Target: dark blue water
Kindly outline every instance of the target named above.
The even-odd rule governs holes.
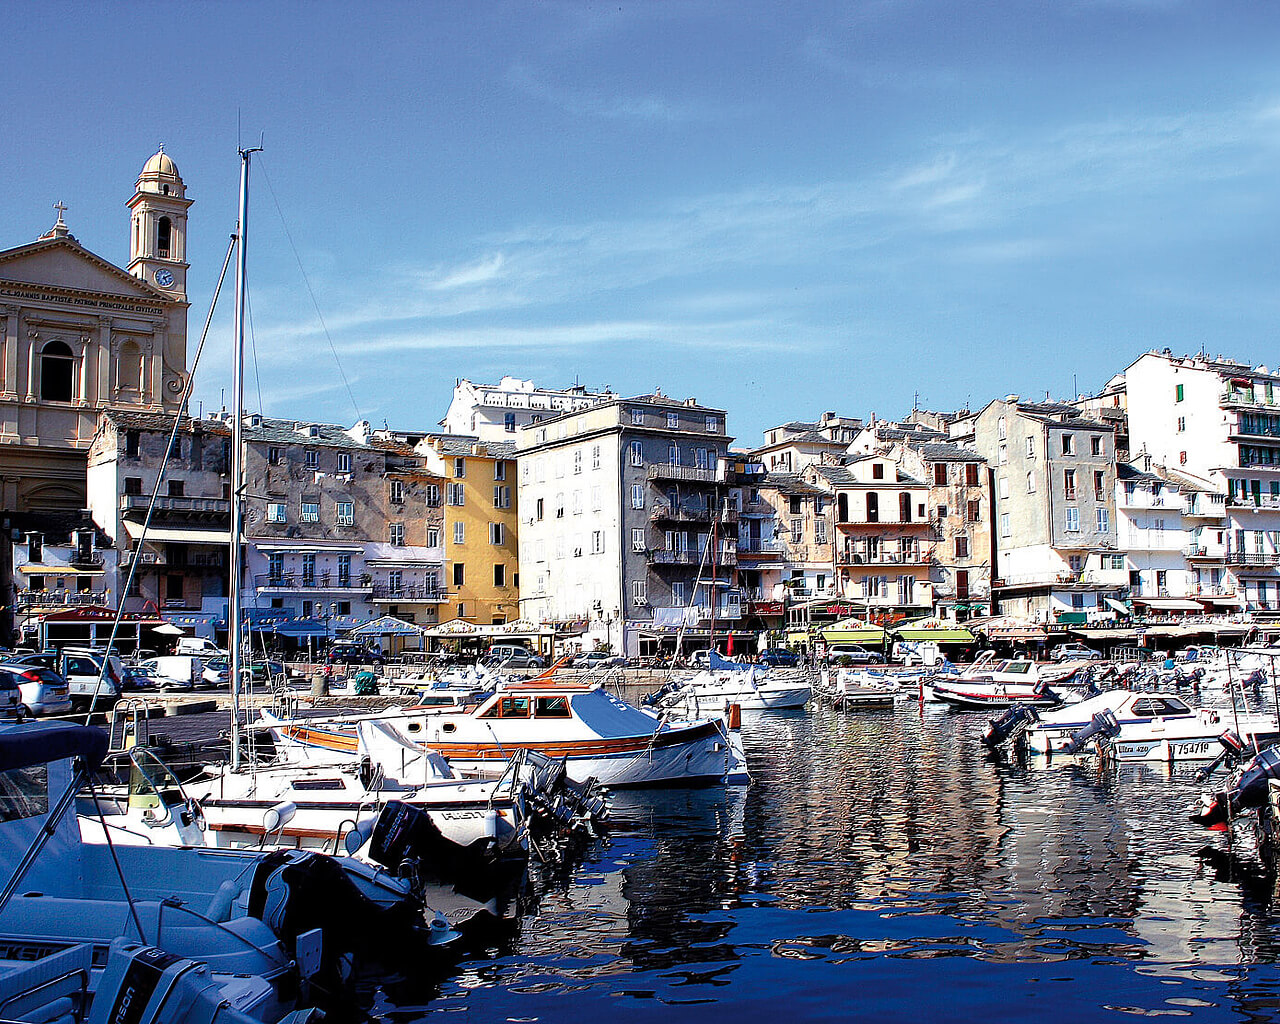
[[[1105,772],[1081,767],[1026,768],[992,763],[976,741],[982,718],[934,710],[846,714],[821,709],[747,719],[744,731],[755,784],[745,792],[665,791],[618,796],[612,833],[561,885],[553,885],[515,936],[463,960],[438,990],[418,1004],[395,997],[402,1018],[451,1016],[476,1022],[705,1021],[781,1022],[847,1019],[984,1021],[1008,1018],[1074,1022],[1157,1015],[1222,1021],[1274,1019],[1280,1006],[1280,919],[1253,850],[1184,821],[1196,789],[1188,773],[1141,767]]]

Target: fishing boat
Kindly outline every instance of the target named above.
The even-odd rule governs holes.
[[[564,762],[569,778],[580,784],[592,779],[607,787],[668,785],[743,784],[750,782],[739,736],[720,716],[692,721],[672,720],[656,711],[638,708],[607,692],[600,683],[557,681],[554,668],[539,676],[503,685],[496,693],[465,711],[408,709],[378,716],[349,716],[330,718],[261,719],[277,744],[305,747],[312,759],[350,760],[358,753],[360,718],[376,717],[394,723],[412,742],[441,755],[461,774],[498,776],[515,752],[527,749]]]
[[[321,978],[326,989],[342,985],[352,962],[456,939],[442,918],[423,923],[422,907],[407,883],[372,865],[310,853],[205,850],[164,845],[85,843],[73,811],[80,788],[89,787],[108,745],[101,730],[53,722],[0,727],[0,861],[7,879],[0,893],[0,1006],[5,1019],[175,1022],[197,1020],[277,1022],[308,1004],[308,980]]]

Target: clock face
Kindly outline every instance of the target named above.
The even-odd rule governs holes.
[[[154,275],[154,280],[159,287],[167,289],[173,285],[174,279],[172,272],[167,269],[158,269]]]

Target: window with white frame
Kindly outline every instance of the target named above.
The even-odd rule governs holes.
[[[440,547],[440,531],[438,527],[428,527],[426,530],[426,546],[431,547]]]
[[[672,596],[673,606],[678,607],[683,607],[686,602],[686,584],[682,581],[676,581],[672,583]]]
[[[454,459],[453,474],[454,478],[465,478],[466,468],[465,458],[458,457]]]
[[[1007,477],[1001,476],[998,481],[998,494],[1000,499],[1009,499],[1009,489]]]
[[[1067,532],[1079,532],[1080,527],[1079,518],[1079,511],[1078,507],[1068,505],[1065,509],[1065,528]]]
[[[591,553],[596,554],[604,553],[604,533],[600,530],[594,530],[591,536]]]
[[[336,471],[339,473],[351,473],[351,453],[341,452],[336,455]]]
[[[676,466],[680,465],[679,449],[676,444],[668,444],[668,466]]]
[[[707,432],[719,432],[719,418],[709,414],[706,418],[706,428]]]
[[[1006,537],[1011,536],[1011,520],[1010,513],[1000,513],[1000,530],[1001,536]]]
[[[491,545],[502,545],[504,542],[504,523],[489,523],[489,539]]]
[[[506,412],[504,415],[504,428],[505,432],[512,433],[516,432],[516,414],[513,412]]]
[[[644,463],[643,448],[642,443],[638,440],[633,440],[630,444],[630,462],[632,466],[642,466]]]
[[[391,546],[404,546],[405,540],[405,524],[401,522],[396,522],[388,524],[388,541]]]
[[[391,480],[389,483],[389,496],[391,504],[402,504],[404,501],[404,485],[402,481],[398,480]]]
[[[287,505],[283,502],[270,502],[267,504],[266,521],[269,523],[283,523],[287,522]]]
[[[453,523],[453,542],[456,546],[465,544],[465,523],[459,522]]]
[[[633,604],[642,605],[647,603],[647,581],[643,580],[633,580],[631,589]]]
[[[1036,490],[1036,478],[1034,472],[1028,472],[1026,479],[1026,487],[1027,493],[1034,493]]]
[[[1097,507],[1096,512],[1097,531],[1106,533],[1109,529],[1109,510],[1104,507]]]
[[[573,515],[581,515],[583,511],[583,497],[581,489],[573,491],[572,506]]]
[[[447,504],[454,506],[461,506],[465,504],[465,485],[460,483],[447,483]]]
[[[592,469],[597,470],[601,468],[602,460],[601,445],[595,445],[592,449]]]
[[[666,423],[668,429],[679,429],[679,414],[674,411],[668,411],[666,415]]]
[[[644,528],[632,528],[631,533],[631,548],[633,552],[644,552],[646,549],[645,536],[645,532]]]
[[[301,508],[300,521],[310,523],[319,521],[319,503],[318,499],[304,499],[301,502]]]
[[[818,518],[814,520],[815,532],[815,544],[827,544],[827,523],[825,519]]]
[[[583,453],[580,449],[574,451],[574,458],[573,473],[576,475],[580,475],[583,470]]]
[[[633,484],[631,490],[631,508],[636,509],[643,509],[645,506],[645,489],[643,485],[639,484]]]
[[[1035,438],[1029,435],[1026,439],[1026,457],[1033,460],[1036,456],[1035,445]]]
[[[494,462],[494,481],[503,481],[507,480],[506,463],[504,460],[499,459]]]
[[[699,469],[707,469],[709,464],[708,461],[708,449],[700,447],[696,449],[695,456],[695,466]]]
[[[425,504],[429,507],[439,507],[441,495],[439,486],[435,484],[427,484],[424,489],[425,495]]]
[[[350,501],[337,501],[335,507],[335,520],[337,525],[344,526],[349,526],[354,524],[354,503]]]
[[[1074,435],[1070,433],[1064,433],[1061,438],[1061,454],[1064,456],[1070,456],[1074,455]]]
[[[493,504],[495,508],[505,509],[510,507],[510,485],[495,485],[493,496]]]
[[[319,452],[314,449],[307,449],[305,452],[305,467],[309,470],[315,470],[319,468]]]
[[[637,408],[633,408],[631,411],[631,421],[632,425],[643,425],[644,421],[644,410]]]

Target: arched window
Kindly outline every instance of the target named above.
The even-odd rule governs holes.
[[[161,217],[158,222],[157,243],[157,256],[161,258],[169,258],[171,247],[171,234],[172,234],[170,217]]]
[[[74,357],[72,351],[66,344],[59,341],[51,341],[44,346],[41,355],[41,373],[40,396],[42,400],[51,401],[69,402],[73,399],[74,381]]]
[[[121,389],[140,390],[142,358],[141,351],[138,345],[132,342],[126,342],[121,346],[119,354],[119,374],[118,385]]]
[[[878,494],[874,492],[867,492],[866,499],[867,522],[879,522],[879,517]]]

